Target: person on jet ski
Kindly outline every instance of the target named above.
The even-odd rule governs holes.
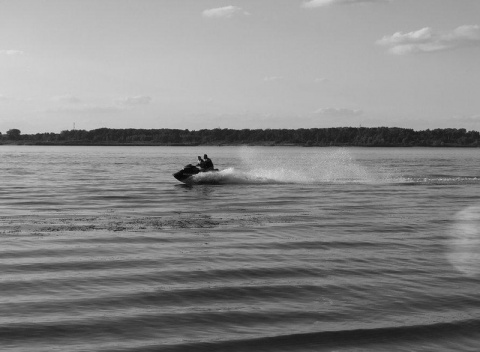
[[[205,171],[213,170],[214,168],[214,166],[212,160],[209,158],[208,158],[207,154],[204,154],[204,167]]]
[[[200,167],[202,171],[203,170],[205,169],[205,161],[200,157],[202,156],[198,156],[198,164],[196,166]]]

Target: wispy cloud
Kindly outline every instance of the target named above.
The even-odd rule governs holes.
[[[12,56],[16,56],[23,55],[24,53],[24,51],[18,50],[8,49],[10,50],[0,50],[0,54],[3,55]]]
[[[311,0],[303,3],[302,6],[304,8],[316,8],[329,6],[334,5],[351,5],[355,4],[378,3],[384,3],[392,1],[390,0]]]
[[[93,103],[83,99],[70,95],[61,95],[50,98],[56,105],[46,110],[49,113],[66,113],[89,114],[105,114],[126,111],[130,110],[142,105],[146,105],[150,103],[152,99],[151,97],[142,95],[130,97],[126,97],[113,100],[111,103]]]
[[[210,18],[230,18],[236,15],[250,15],[250,14],[241,8],[236,6],[224,6],[226,7],[215,8],[204,10],[202,13],[203,17]]]
[[[115,100],[116,103],[120,105],[130,106],[145,105],[149,104],[151,102],[152,98],[149,96],[138,95],[140,96],[127,97]]]
[[[30,102],[33,100],[30,98],[26,98],[28,97],[22,98],[11,96],[6,96],[2,94],[0,94],[0,102],[11,103],[23,103]]]
[[[72,106],[59,106],[47,109],[46,112],[49,113],[66,113],[87,114],[103,114],[114,113],[119,112],[125,110],[119,106],[111,105],[92,105],[84,104],[86,105]]]
[[[272,82],[279,81],[284,79],[284,77],[280,76],[266,76],[268,77],[264,77],[263,80],[265,82]]]
[[[82,103],[82,100],[80,98],[70,95],[58,95],[60,96],[55,96],[51,98],[51,100],[57,103],[66,104],[78,104]]]
[[[480,122],[480,114],[475,114],[477,115],[458,115],[453,117],[453,119],[457,121],[470,123],[475,122]]]
[[[323,116],[334,117],[346,117],[359,116],[363,114],[363,111],[361,110],[346,108],[333,108],[329,107],[331,108],[321,108],[315,111],[314,110],[314,114]]]
[[[376,42],[379,45],[387,47],[389,52],[396,55],[401,55],[434,52],[472,46],[480,46],[480,25],[462,25],[449,32],[435,32],[430,27],[426,27],[419,30],[406,33],[397,32],[390,36],[385,36]]]

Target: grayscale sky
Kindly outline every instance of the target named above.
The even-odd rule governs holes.
[[[75,122],[77,129],[112,128],[179,128],[184,129],[219,128],[298,128],[348,126],[394,126],[418,129],[451,127],[480,130],[480,0],[133,0],[0,0],[0,132],[17,127],[24,133],[51,132],[72,129]]]

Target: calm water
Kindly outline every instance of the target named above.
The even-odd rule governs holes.
[[[54,147],[0,146],[0,351],[431,351],[480,351],[480,149],[283,148],[209,147]],[[216,184],[182,185],[171,174],[207,152],[222,173],[199,181]]]

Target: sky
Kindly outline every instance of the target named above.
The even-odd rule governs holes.
[[[475,0],[38,0],[0,0],[0,133],[16,127],[24,133],[58,132],[71,129],[120,128],[175,128],[195,130],[206,128],[283,128],[370,127],[382,126],[420,129],[449,128],[480,129],[480,1]]]

